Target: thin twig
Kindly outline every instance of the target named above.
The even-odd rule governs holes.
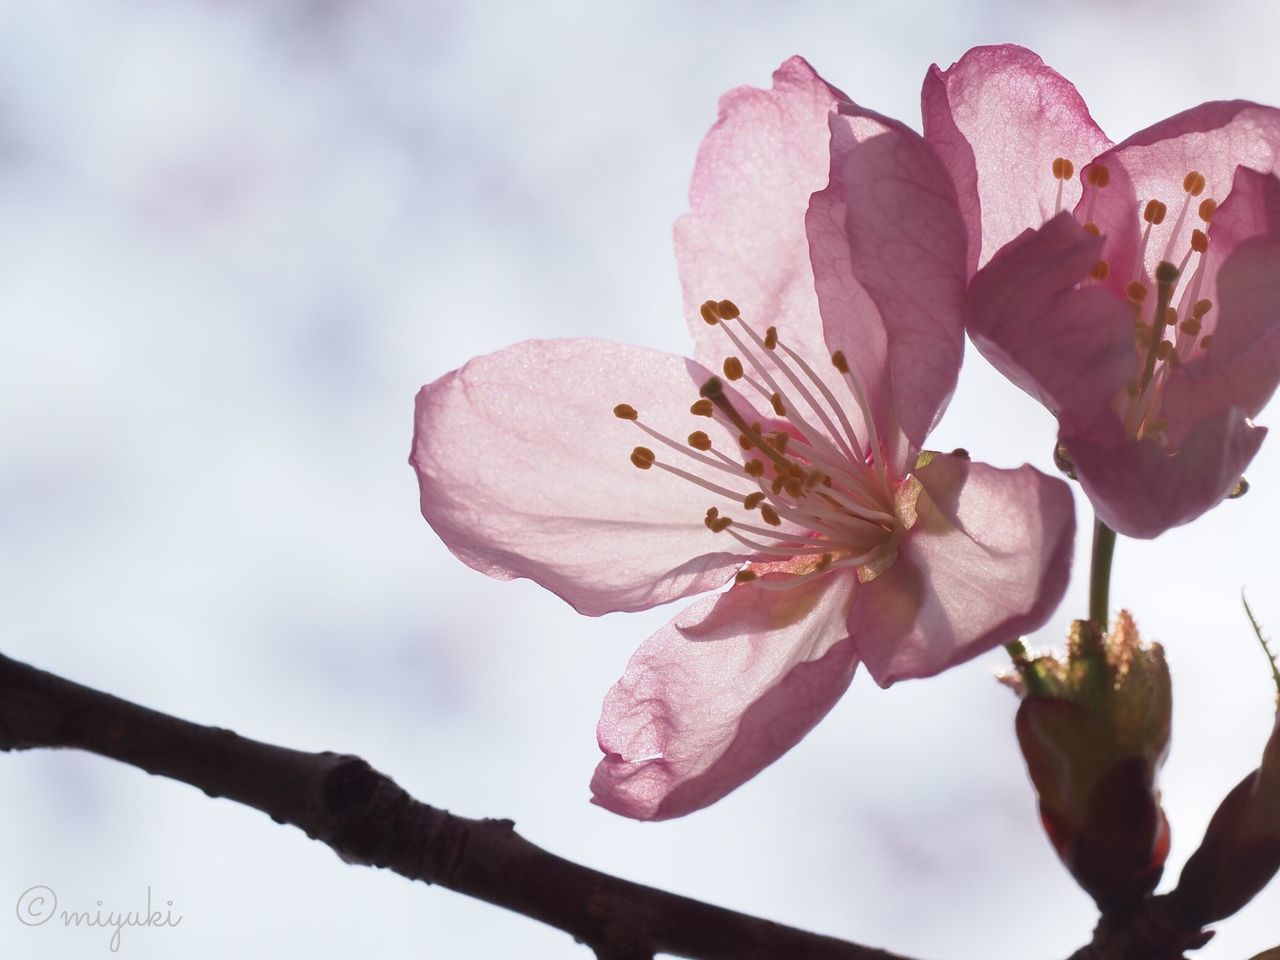
[[[73,748],[96,753],[257,809],[331,847],[345,862],[382,868],[498,905],[558,928],[591,948],[601,960],[650,960],[657,953],[709,960],[772,960],[783,956],[818,960],[907,960],[894,954],[789,927],[610,876],[556,856],[519,836],[510,820],[462,818],[420,802],[359,757],[332,753],[307,753],[250,740],[231,731],[187,722],[69,681],[0,655],[0,749]]]

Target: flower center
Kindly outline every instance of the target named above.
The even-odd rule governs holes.
[[[1207,228],[1218,205],[1213,198],[1199,199],[1206,188],[1206,177],[1193,169],[1183,179],[1183,197],[1175,219],[1166,227],[1169,207],[1158,198],[1148,199],[1142,209],[1143,225],[1135,252],[1133,274],[1123,290],[1134,316],[1134,340],[1139,372],[1117,404],[1127,432],[1136,438],[1151,437],[1167,445],[1166,424],[1159,416],[1160,404],[1168,378],[1175,367],[1194,358],[1194,351],[1208,349],[1213,336],[1201,335],[1205,316],[1212,310],[1213,302],[1200,296],[1204,278],[1208,245]],[[1091,188],[1083,213],[1084,228],[1097,236],[1101,229],[1092,221],[1097,198],[1111,181],[1107,166],[1093,163],[1084,173],[1085,188]],[[1056,212],[1061,212],[1064,183],[1072,177],[1075,166],[1066,158],[1055,158],[1051,171],[1058,184]],[[1163,234],[1165,247],[1153,274],[1148,276],[1145,265],[1154,234]],[[1112,269],[1104,258],[1096,263],[1090,278],[1098,283],[1108,280]],[[1194,202],[1198,224],[1185,240],[1185,228]]]
[[[659,469],[705,489],[714,496],[703,521],[710,532],[727,535],[753,550],[755,562],[781,563],[796,576],[780,581],[759,580],[759,586],[776,589],[793,586],[836,568],[855,567],[863,581],[876,577],[892,563],[901,534],[914,521],[912,486],[888,471],[864,387],[839,350],[830,359],[851,390],[865,428],[860,435],[826,381],[770,327],[763,337],[746,323],[735,304],[723,299],[702,304],[702,319],[724,333],[735,351],[723,360],[723,379],[741,383],[759,395],[776,417],[763,425],[753,408],[739,409],[719,375],[706,380],[689,412],[694,416],[714,419],[738,435],[735,450],[717,450],[705,430],[693,430],[682,444],[645,423],[636,409],[625,402],[614,407],[615,417],[629,421],[678,457],[661,460],[651,447],[637,446],[630,455],[632,464],[641,470]],[[739,584],[759,579],[750,565],[736,574]]]

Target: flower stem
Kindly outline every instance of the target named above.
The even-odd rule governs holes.
[[[1099,519],[1095,519],[1090,576],[1089,619],[1105,632],[1109,618],[1109,592],[1113,558],[1116,540],[1116,533]]]

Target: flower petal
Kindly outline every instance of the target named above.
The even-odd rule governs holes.
[[[762,333],[769,325],[779,326],[792,347],[808,358],[825,358],[826,353],[814,291],[803,218],[811,194],[826,185],[829,171],[828,113],[845,96],[823,81],[805,60],[793,56],[774,73],[772,90],[740,87],[721,98],[719,117],[699,149],[690,192],[691,212],[676,222],[675,241],[688,323],[695,342],[695,357],[714,370],[729,348],[722,334],[702,320],[698,306],[708,299],[732,299],[748,321]]]
[[[1036,231],[1029,230],[1002,249],[974,278],[969,291],[969,332],[976,346],[999,371],[1046,406],[1066,427],[1079,432],[1120,428],[1119,419],[1112,410],[1113,399],[1137,375],[1137,355],[1133,345],[1133,315],[1124,301],[1099,286],[1076,286],[1094,266],[1102,244],[1064,212]]]
[[[1189,432],[1177,454],[1169,455],[1152,439],[1115,445],[1083,437],[1061,437],[1072,457],[1081,484],[1102,521],[1125,536],[1148,539],[1194,519],[1225,498],[1256,453],[1267,431],[1252,425],[1241,410],[1231,408],[1216,417],[1198,422]]]
[[[924,488],[917,505],[919,519],[903,539],[896,561],[886,572],[854,593],[848,631],[873,678],[883,687],[902,679],[931,676],[1042,626],[1063,598],[1069,577],[1075,527],[1072,495],[1067,485],[1028,466],[1008,471],[941,454],[915,474]]]
[[[604,754],[592,780],[593,802],[622,815],[645,820],[669,819],[706,807],[741,785],[796,744],[830,709],[849,686],[858,661],[844,627],[855,578],[844,570],[786,590],[771,591],[754,584],[735,586],[725,593],[700,599],[643,644],[632,657],[622,679],[607,693],[597,733]]]
[[[736,449],[736,438],[710,419],[691,416],[687,410],[708,372],[681,357],[591,339],[525,342],[475,360],[423,388],[418,394],[411,461],[419,477],[422,513],[453,553],[472,567],[501,580],[526,576],[562,597],[585,615],[641,609],[722,585],[743,558],[745,548],[710,534],[701,521],[715,494],[657,469],[637,470],[629,461],[631,449],[639,443],[678,463],[680,457],[641,434],[635,425],[611,415],[616,403],[631,403],[646,423],[682,440],[690,430],[704,430],[720,449]]]
[[[967,239],[949,176],[928,144],[900,123],[846,103],[831,118],[831,173],[829,187],[814,195],[806,218],[816,287],[829,349],[842,351],[865,387],[880,436],[888,442],[898,426],[909,442],[889,452],[899,469],[909,465],[953,393],[963,353],[963,309]]]
[[[945,71],[933,66],[925,80],[921,97],[925,138],[937,151],[953,177],[970,236],[969,273],[986,263],[999,248],[1030,227],[1038,227],[1055,214],[1059,181],[1052,176],[1052,161],[1059,156],[1071,160],[1079,169],[1111,143],[1094,121],[1075,87],[1028,49],[1009,45],[976,47]],[[1070,209],[1082,193],[1080,182],[1074,177],[1063,184],[1063,209]]]
[[[1224,200],[1240,165],[1262,173],[1280,172],[1280,110],[1246,101],[1223,101],[1206,103],[1166,119],[1134,135],[1097,157],[1095,163],[1108,167],[1111,184],[1099,191],[1092,217],[1108,240],[1105,254],[1115,275],[1132,278],[1137,248],[1137,230],[1141,225],[1138,202],[1156,198],[1169,206],[1165,223],[1153,229],[1143,266],[1149,276],[1168,250],[1175,263],[1189,247],[1192,229],[1202,226],[1195,214],[1201,200],[1212,197]],[[1202,195],[1193,199],[1188,217],[1177,217],[1185,197],[1183,180],[1192,170],[1204,175],[1206,183]]]

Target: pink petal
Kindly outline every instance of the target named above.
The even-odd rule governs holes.
[[[866,388],[882,439],[896,423],[909,442],[892,451],[900,469],[921,445],[952,395],[963,353],[966,234],[948,175],[925,140],[899,123],[846,103],[831,119],[831,174],[829,187],[813,196],[807,217],[811,256],[828,348],[842,351]]]
[[[689,415],[688,408],[708,372],[681,358],[640,348],[584,339],[525,342],[477,359],[425,387],[418,394],[411,461],[418,474],[423,515],[455,555],[474,568],[499,579],[528,577],[560,596],[586,615],[642,609],[719,586],[731,576],[745,553],[736,543],[711,534],[702,523],[706,508],[717,500],[714,494],[655,468],[643,472],[630,464],[630,452],[637,444],[655,449],[661,459],[679,463],[679,455],[643,435],[634,423],[614,418],[612,408],[620,402],[633,405],[647,424],[682,441],[691,430],[705,430],[720,449],[736,449],[736,438],[709,419]]]
[[[843,570],[787,590],[770,591],[753,584],[736,586],[725,593],[700,599],[648,640],[634,653],[622,678],[606,695],[597,732],[604,754],[592,780],[593,803],[635,819],[658,820],[680,816],[714,803],[790,749],[824,716],[849,686],[858,661],[844,629],[854,577]]]
[[[904,539],[896,561],[886,572],[854,593],[848,631],[873,678],[883,687],[902,679],[930,676],[1043,626],[1061,601],[1068,583],[1075,527],[1072,495],[1067,485],[1028,466],[1006,471],[950,456],[938,456],[915,475],[924,488],[918,503],[919,518]]]
[[[1252,425],[1240,410],[1229,410],[1214,418],[1196,423],[1175,456],[1168,455],[1151,439],[1114,446],[1087,438],[1063,438],[1073,458],[1080,481],[1101,520],[1120,533],[1134,538],[1153,538],[1168,529],[1193,520],[1224,499],[1259,448],[1267,430]]]
[[[1006,246],[974,277],[969,294],[969,332],[976,346],[1003,374],[1046,406],[1068,430],[1079,432],[1120,429],[1119,419],[1112,411],[1113,400],[1137,374],[1137,355],[1133,345],[1133,318],[1127,304],[1104,287],[1076,285],[1090,273],[1101,248],[1101,241],[1088,233],[1065,212],[1034,232],[1029,230]]]
[[[1244,101],[1210,102],[1168,118],[1136,134],[1097,157],[1096,162],[1109,168],[1111,184],[1099,191],[1093,218],[1108,239],[1106,254],[1114,274],[1131,278],[1137,250],[1138,228],[1142,226],[1138,205],[1152,198],[1163,201],[1169,208],[1164,225],[1154,228],[1143,265],[1149,275],[1168,249],[1175,263],[1189,247],[1191,230],[1204,225],[1195,217],[1200,200],[1211,197],[1223,201],[1231,187],[1238,166],[1264,173],[1280,172],[1280,110]],[[1193,199],[1189,213],[1170,242],[1186,194],[1183,188],[1184,177],[1194,170],[1207,179],[1203,194]]]
[[[1075,87],[1030,51],[1014,45],[976,47],[945,71],[932,67],[923,85],[922,104],[925,138],[938,152],[954,181],[970,236],[969,273],[988,261],[995,251],[1029,227],[1038,227],[1055,214],[1058,183],[1052,176],[1052,161],[1059,156],[1071,160],[1078,170],[1111,143],[1092,118]],[[1075,177],[1064,184],[1063,209],[1070,209],[1081,195],[1081,183]]]
[[[773,90],[740,87],[721,98],[719,118],[700,146],[690,191],[691,212],[676,222],[675,241],[687,316],[699,360],[714,370],[732,348],[721,332],[703,322],[698,307],[706,300],[731,299],[739,306],[745,318],[761,332],[775,324],[794,348],[807,358],[825,358],[826,353],[814,291],[803,218],[811,194],[826,185],[829,169],[828,113],[845,96],[824,82],[807,62],[795,56],[775,71]]]

